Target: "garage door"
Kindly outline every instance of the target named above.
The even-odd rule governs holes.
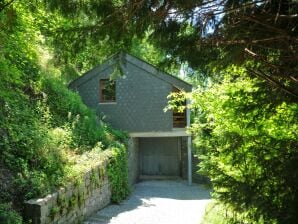
[[[180,176],[180,145],[179,138],[175,137],[175,138],[139,138],[140,160],[140,171],[141,175],[172,176]]]

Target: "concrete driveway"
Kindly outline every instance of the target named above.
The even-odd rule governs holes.
[[[96,213],[83,223],[86,224],[199,224],[202,217],[205,211],[205,207],[210,201],[210,191],[199,185],[193,184],[192,186],[188,186],[186,181],[178,180],[151,180],[141,182],[135,185],[135,189],[129,198],[118,205],[110,205]]]

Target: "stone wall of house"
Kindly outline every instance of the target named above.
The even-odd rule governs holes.
[[[191,85],[168,74],[162,72],[153,66],[137,58],[125,53],[121,53],[114,56],[102,64],[94,68],[72,82],[69,87],[79,93],[82,99],[87,106],[94,109],[99,116],[105,116],[105,118],[113,127],[130,132],[170,131],[173,129],[173,117],[171,111],[164,112],[164,108],[168,105],[168,101],[167,97],[172,91],[174,86],[185,91],[190,92],[192,88]],[[99,102],[100,96],[100,80],[111,78],[119,65],[120,61],[122,73],[115,77],[116,85],[116,99],[117,103],[105,103]]]
[[[134,184],[138,181],[139,175],[139,139],[137,138],[130,138],[128,144],[128,179],[130,187],[132,188]]]
[[[111,193],[110,186],[106,172],[106,170],[108,159],[104,160],[106,161],[101,162],[84,175],[82,181],[76,184],[72,184],[54,193],[43,198],[30,200],[25,202],[25,216],[27,220],[31,220],[33,224],[47,224],[51,223],[60,224],[72,224],[81,223],[83,220],[94,212],[104,207],[110,203]]]

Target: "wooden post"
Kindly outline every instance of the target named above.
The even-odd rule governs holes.
[[[191,136],[188,136],[187,139],[187,145],[188,161],[188,184],[189,186],[192,185],[192,157],[191,140]],[[188,127],[190,127],[190,109],[188,108],[186,110],[187,126]],[[187,108],[189,104],[190,103],[188,99],[186,102],[186,103]]]

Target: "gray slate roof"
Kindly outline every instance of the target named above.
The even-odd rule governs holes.
[[[192,85],[182,80],[177,77],[161,71],[159,69],[145,61],[129,54],[124,52],[118,52],[118,53],[114,55],[109,58],[103,63],[95,67],[70,83],[69,86],[72,89],[76,89],[81,85],[94,77],[111,66],[114,66],[120,59],[124,64],[128,62],[140,68],[157,77],[162,80],[171,84],[177,88],[188,92],[192,90]]]

